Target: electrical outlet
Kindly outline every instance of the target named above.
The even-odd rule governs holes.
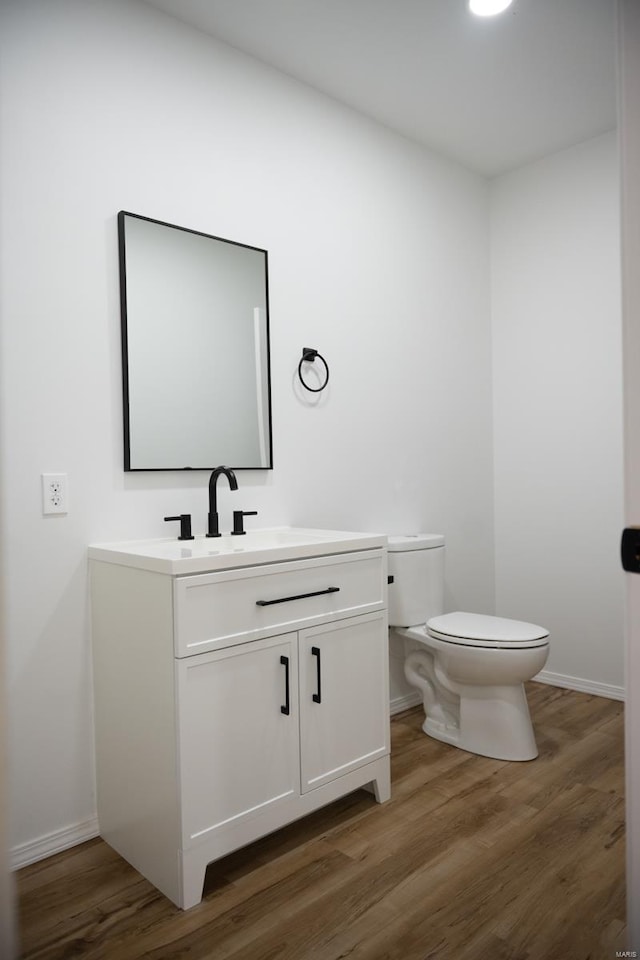
[[[67,474],[42,474],[42,507],[44,515],[61,514],[66,514],[68,510]]]

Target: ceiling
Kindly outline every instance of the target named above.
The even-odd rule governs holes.
[[[493,176],[612,129],[616,125],[615,0],[516,0],[508,11],[495,18],[476,18],[467,11],[467,0],[144,0],[156,8],[194,26],[333,97],[398,132],[445,155],[486,176]]]

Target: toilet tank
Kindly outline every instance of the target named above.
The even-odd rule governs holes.
[[[420,534],[412,536],[388,536],[388,573],[393,579],[388,588],[389,612],[389,626],[414,626],[423,624],[430,618],[444,613],[444,537],[440,535]]]

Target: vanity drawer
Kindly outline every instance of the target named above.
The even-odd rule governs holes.
[[[386,554],[381,549],[356,553],[263,565],[208,574],[177,578],[174,583],[175,656],[183,657],[248,641],[279,632],[382,609],[386,606]]]

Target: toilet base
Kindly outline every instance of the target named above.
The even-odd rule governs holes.
[[[547,649],[508,651],[506,660],[502,651],[470,649],[432,641],[437,649],[427,648],[419,631],[409,628],[397,632],[411,640],[420,640],[421,648],[409,653],[405,661],[405,674],[407,681],[421,691],[425,715],[423,732],[436,739],[475,754],[506,761],[528,761],[537,757],[538,753],[523,683],[519,678],[534,676],[546,661]],[[510,674],[520,682],[503,682]]]
[[[515,687],[497,687],[475,688],[472,696],[468,696],[461,690],[459,725],[427,715],[422,726],[423,732],[433,738],[472,753],[494,759],[508,761],[528,761],[536,758],[538,753],[523,685]]]

